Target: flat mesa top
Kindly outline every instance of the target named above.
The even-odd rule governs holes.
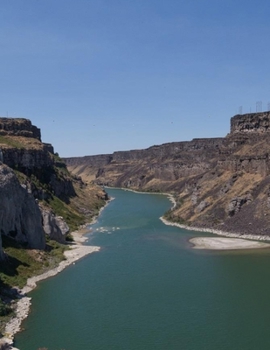
[[[196,237],[189,240],[193,245],[194,243],[194,249],[198,249],[221,250],[225,250],[246,249],[269,248],[270,248],[270,244],[256,241],[246,240],[246,239],[218,237]]]

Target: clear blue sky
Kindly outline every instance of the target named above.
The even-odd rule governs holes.
[[[109,153],[119,150],[139,149],[166,142],[190,140],[199,137],[214,137],[225,136],[229,131],[230,118],[242,108],[243,113],[256,110],[256,101],[262,101],[262,109],[266,110],[270,101],[270,45],[270,0],[251,1],[243,0],[85,0],[0,0],[0,94],[1,98],[0,116],[29,118],[33,124],[41,128],[42,140],[52,144],[61,157]]]

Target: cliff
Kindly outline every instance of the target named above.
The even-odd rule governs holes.
[[[103,204],[106,197],[105,193],[95,186],[85,185],[80,178],[72,176],[67,169],[65,164],[54,151],[53,146],[42,142],[40,129],[32,125],[31,120],[23,119],[0,118],[0,195],[1,199],[0,208],[0,260],[6,259],[2,246],[2,235],[15,241],[25,248],[44,250],[46,246],[46,236],[61,243],[65,243],[68,232],[87,221],[95,214],[97,209]]]
[[[158,146],[154,146],[144,150],[137,150],[117,152],[110,155],[90,156],[79,158],[66,158],[65,161],[69,170],[74,173],[81,176],[85,181],[93,181],[101,185],[104,185],[154,191],[163,190],[161,191],[169,190],[174,187],[176,182],[181,178],[194,174],[198,174],[214,166],[213,162],[216,163],[216,158],[219,152],[219,148],[223,141],[222,137],[213,139],[195,139],[189,142],[179,142],[169,143]]]
[[[22,187],[13,171],[8,167],[2,164],[0,167],[0,196],[1,200],[0,207],[0,219],[1,235],[6,235],[26,245],[30,248],[41,249],[45,249],[45,236],[43,230],[41,213],[33,196],[28,192],[26,188]]]
[[[35,126],[33,126],[30,120],[22,118],[0,118],[0,135],[20,136],[32,138],[37,139],[41,142],[41,134],[40,129]]]
[[[223,138],[195,139],[189,142],[175,142],[151,147],[147,149],[113,153],[109,155],[91,156],[65,159],[68,169],[72,172],[81,176],[84,180],[106,185],[146,191],[160,191],[173,193],[177,201],[177,207],[166,214],[168,219],[191,226],[219,229],[225,231],[241,233],[250,233],[258,235],[270,235],[270,162],[269,158],[270,150],[270,112],[235,115],[231,120],[230,134]]]

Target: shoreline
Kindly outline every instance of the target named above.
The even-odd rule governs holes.
[[[234,233],[225,231],[208,228],[203,228],[191,226],[189,226],[169,221],[162,216],[161,215],[160,219],[165,225],[174,226],[188,230],[193,231],[205,232],[215,234],[221,236],[233,238],[239,238],[248,240],[263,241],[270,241],[270,236],[264,235],[253,235],[234,232]],[[175,208],[176,204],[176,202],[172,194],[167,194],[165,193],[173,204],[171,210]]]
[[[186,230],[193,231],[211,233],[222,237],[194,237],[188,240],[193,244],[192,249],[222,250],[231,250],[252,249],[256,249],[269,248],[270,244],[266,243],[258,242],[261,241],[270,241],[270,236],[264,235],[256,235],[246,234],[234,232],[234,233],[225,231],[208,228],[204,228],[189,226],[169,221],[162,216],[161,215],[160,219],[164,224],[170,226],[175,226]],[[173,204],[171,210],[175,208],[176,202],[172,194],[165,194]]]
[[[194,231],[210,233],[220,236],[231,238],[236,238],[245,240],[262,241],[269,241],[270,243],[270,236],[264,235],[253,235],[241,233],[234,232],[230,232],[219,230],[208,228],[203,228],[192,226],[185,225],[169,221],[162,216],[159,219],[166,225],[170,226],[174,226],[185,229],[190,231]],[[171,210],[173,210],[176,206],[176,201],[173,195],[174,194],[163,192],[149,192],[145,191],[145,192],[133,190],[134,189],[124,188],[113,187],[107,186],[103,186],[106,188],[119,189],[136,193],[143,194],[155,194],[163,195],[167,196],[170,201],[171,201],[173,205],[172,204]]]
[[[60,262],[58,266],[53,269],[39,275],[29,278],[25,286],[20,290],[18,290],[19,301],[17,303],[15,311],[15,317],[13,318],[6,324],[4,336],[0,340],[0,345],[5,344],[9,345],[8,350],[20,350],[14,347],[13,348],[15,334],[21,331],[21,325],[24,319],[28,317],[31,305],[31,298],[26,295],[28,293],[37,287],[37,282],[54,276],[64,270],[65,268],[91,253],[100,251],[100,247],[83,245],[84,242],[89,239],[83,235],[90,232],[91,228],[87,229],[88,226],[95,224],[99,216],[104,209],[114,199],[112,196],[101,209],[98,214],[93,218],[92,222],[84,225],[77,230],[71,233],[74,240],[74,242],[69,244],[70,250],[65,251],[64,254],[66,259]],[[162,216],[159,218],[165,225],[174,226],[187,230],[211,233],[220,236],[227,237],[228,240],[231,239],[231,245],[228,249],[229,242],[222,244],[222,238],[216,237],[193,237],[188,241],[194,245],[193,249],[212,249],[216,250],[233,249],[244,249],[265,248],[269,248],[270,244],[262,243],[257,241],[270,241],[270,236],[244,234],[240,233],[234,233],[208,228],[204,228],[189,226],[169,221]],[[173,205],[172,205],[171,209],[175,208],[176,204],[173,194],[167,193],[141,192],[130,189],[122,189],[133,192],[144,194],[153,194],[166,195]],[[239,242],[237,248],[233,248],[233,244],[237,241],[243,241],[242,246]],[[214,242],[219,240],[218,245]],[[249,246],[248,242],[253,243]],[[233,243],[232,239],[236,239]]]
[[[76,261],[92,253],[100,251],[101,247],[82,245],[89,239],[84,235],[91,232],[91,228],[87,227],[96,223],[101,213],[104,209],[114,198],[109,198],[103,207],[101,207],[97,215],[92,218],[92,221],[81,226],[75,231],[71,232],[74,241],[66,245],[68,245],[70,249],[64,252],[65,259],[60,262],[59,265],[54,268],[39,275],[28,278],[25,286],[21,289],[14,287],[17,291],[18,300],[16,304],[15,315],[6,325],[4,334],[2,338],[0,338],[0,345],[8,346],[7,350],[20,350],[17,348],[13,347],[15,334],[22,330],[21,327],[22,322],[28,317],[31,306],[31,297],[26,296],[28,293],[36,288],[38,282],[54,276],[56,275],[72,264],[75,264]]]
[[[258,241],[249,240],[240,238],[218,237],[195,237],[188,240],[194,245],[191,249],[208,250],[218,250],[222,251],[227,250],[239,250],[246,249],[244,250],[257,249],[265,249],[270,248],[270,244]]]
[[[75,264],[76,261],[92,253],[100,251],[100,247],[96,246],[88,246],[83,244],[88,238],[83,235],[91,231],[86,229],[86,225],[85,228],[72,232],[71,234],[75,242],[69,245],[70,250],[64,251],[65,259],[60,262],[58,266],[53,269],[43,273],[39,275],[28,278],[26,285],[20,290],[18,290],[19,301],[17,303],[15,311],[15,316],[6,324],[5,328],[5,332],[3,338],[1,338],[0,343],[2,342],[9,345],[8,350],[20,350],[14,347],[13,348],[15,334],[21,331],[21,325],[24,319],[28,317],[30,311],[31,303],[31,297],[28,297],[27,294],[28,293],[37,287],[37,282],[47,279],[56,275],[72,264]]]
[[[191,226],[189,226],[168,221],[164,217],[160,217],[160,219],[165,225],[174,226],[185,229],[190,231],[194,231],[205,232],[215,234],[219,236],[234,238],[239,238],[248,240],[261,241],[270,241],[270,236],[264,235],[256,235],[246,234],[234,232],[234,233],[225,231],[208,228],[203,228]]]

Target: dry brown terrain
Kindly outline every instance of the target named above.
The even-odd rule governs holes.
[[[73,173],[79,175],[86,181],[103,185],[120,187],[143,191],[164,192],[169,192],[174,195],[177,203],[176,207],[165,216],[170,220],[192,226],[213,228],[225,231],[261,235],[270,235],[270,164],[269,160],[270,148],[270,112],[234,116],[231,120],[231,131],[225,138],[195,139],[189,142],[175,142],[151,147],[147,149],[113,153],[109,155],[89,156],[78,158],[69,158],[65,160],[69,170]]]

